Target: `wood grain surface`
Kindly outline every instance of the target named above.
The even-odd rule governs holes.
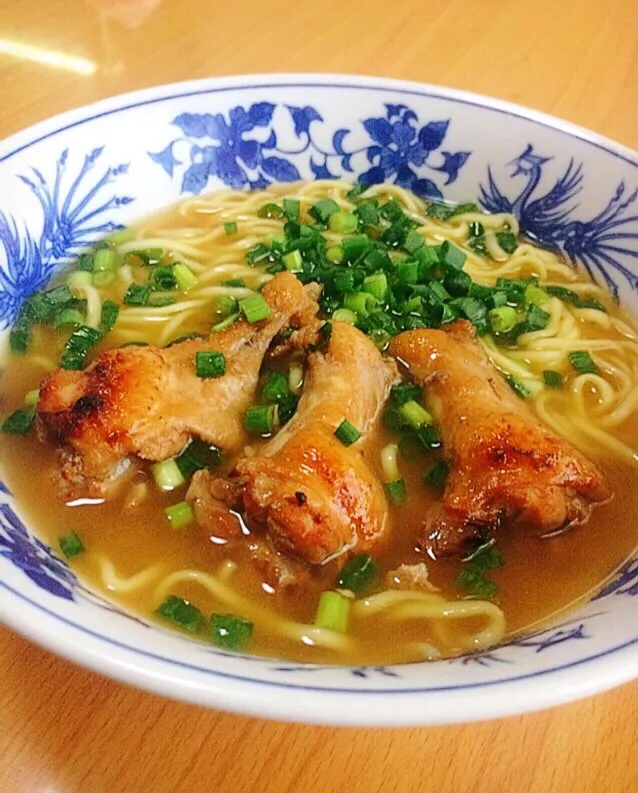
[[[537,0],[533,2],[479,0],[366,0],[229,0],[0,0],[0,135],[5,136],[51,115],[113,94],[161,83],[205,76],[270,71],[325,71],[383,75],[430,82],[493,95],[555,114],[638,149],[638,6],[635,0]],[[435,791],[439,793],[564,793],[631,793],[638,790],[638,756],[634,739],[638,708],[638,683],[551,711],[487,723],[454,727],[392,730],[319,728],[274,723],[203,710],[133,690],[66,663],[0,628],[0,793],[215,793],[255,791],[338,793]],[[83,59],[80,72],[60,67],[59,54]]]

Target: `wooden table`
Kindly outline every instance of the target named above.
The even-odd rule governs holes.
[[[367,0],[230,0],[226,3],[203,0],[4,0],[0,4],[0,135],[7,135],[51,115],[106,96],[159,83],[213,75],[267,71],[323,71],[380,74],[430,82],[486,93],[556,114],[638,149],[638,7],[635,0],[534,1],[480,0]],[[202,710],[129,689],[59,660],[0,628],[0,793],[168,793],[222,791],[337,792],[416,791],[492,793],[566,791],[638,791],[638,755],[634,743],[638,705],[638,684],[548,712],[478,725],[443,728],[388,730],[353,730],[283,725]],[[83,59],[65,61],[60,55]]]

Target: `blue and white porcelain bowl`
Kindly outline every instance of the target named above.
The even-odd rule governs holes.
[[[183,196],[228,186],[245,189],[289,180],[339,177],[366,182],[389,181],[423,194],[462,200],[478,198],[486,209],[516,213],[524,230],[586,267],[597,281],[605,282],[622,303],[638,310],[638,155],[599,136],[550,117],[509,104],[449,90],[382,79],[326,75],[261,76],[206,80],[152,89],[112,99],[57,117],[0,143],[0,327],[7,329],[27,295],[43,286],[67,259],[96,238]],[[638,675],[638,558],[626,564],[616,579],[577,612],[544,629],[478,655],[433,663],[361,668],[302,665],[224,653],[142,622],[91,593],[21,518],[23,508],[0,483],[0,618],[10,627],[55,652],[106,675],[167,696],[217,708],[285,720],[354,725],[399,725],[459,722],[507,715],[552,706],[612,687]]]

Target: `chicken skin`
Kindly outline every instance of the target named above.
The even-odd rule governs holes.
[[[271,311],[271,318],[252,324],[242,320],[204,339],[191,339],[166,348],[132,346],[108,351],[100,355],[83,371],[57,371],[44,380],[40,389],[37,415],[40,436],[51,438],[61,448],[61,489],[68,495],[84,494],[103,496],[130,454],[152,461],[158,461],[177,455],[193,436],[227,450],[236,451],[244,439],[242,416],[255,397],[261,363],[274,337],[300,313],[316,313],[317,305],[311,288],[303,286],[291,273],[281,273],[266,285],[262,293]],[[201,378],[195,374],[195,356],[197,352],[215,350],[225,355],[225,374],[220,377]]]
[[[309,353],[306,384],[296,413],[287,425],[255,455],[240,458],[231,477],[237,485],[238,506],[248,518],[265,525],[276,548],[311,564],[322,564],[356,547],[358,552],[368,549],[382,538],[387,522],[387,503],[382,486],[360,452],[366,438],[376,423],[391,386],[397,379],[396,367],[383,359],[376,347],[362,332],[345,323],[333,322],[331,336],[326,348]],[[335,435],[335,430],[345,418],[360,431],[362,437],[354,444],[346,447]]]
[[[451,465],[441,505],[427,517],[423,546],[434,555],[464,552],[473,539],[491,539],[500,527],[517,525],[539,535],[546,535],[586,519],[593,505],[608,498],[608,489],[601,472],[578,451],[539,421],[524,401],[517,397],[489,360],[476,338],[472,326],[466,321],[458,321],[442,330],[421,329],[404,333],[394,338],[390,347],[392,354],[408,367],[415,380],[425,388],[430,407],[439,420],[444,449]]]

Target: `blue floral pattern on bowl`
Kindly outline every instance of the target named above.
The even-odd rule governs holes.
[[[143,189],[130,188],[157,173],[154,188],[168,200],[224,186],[245,190],[300,179],[344,178],[367,185],[388,182],[407,188],[424,197],[439,198],[454,187],[457,200],[477,198],[487,211],[514,213],[525,235],[586,269],[621,299],[638,289],[634,263],[638,256],[637,171],[600,189],[601,208],[598,212],[580,203],[596,179],[584,160],[554,151],[547,141],[527,133],[515,150],[482,152],[480,138],[466,132],[449,111],[434,103],[431,107],[412,91],[376,92],[371,89],[365,112],[345,107],[337,119],[325,96],[288,98],[274,88],[244,102],[239,94],[225,104],[215,95],[193,98],[192,93],[156,100],[153,133],[128,158],[128,148],[112,143],[107,134],[67,145],[65,140],[41,158],[23,159],[4,184],[8,194],[18,181],[27,196],[18,209],[0,196],[0,328],[12,324],[25,298],[48,282],[55,270],[83,248],[130,221],[133,209],[144,202]],[[568,659],[593,656],[606,614],[638,593],[638,560],[632,560],[601,590],[580,617],[513,640],[491,651],[448,661],[444,666],[490,671],[528,666],[531,658],[564,658],[564,648],[575,648]],[[32,534],[18,516],[6,487],[0,483],[0,560],[9,564],[19,577],[66,608],[81,611],[88,600],[119,616],[122,612],[86,591],[65,562]],[[388,691],[415,677],[403,667],[340,667],[332,679],[386,682]],[[305,679],[309,670],[325,671],[325,667],[268,662],[267,673],[287,679]],[[229,658],[245,669],[249,659]],[[126,113],[135,104],[107,112]],[[212,648],[203,647],[200,652],[218,657]],[[259,668],[258,658],[249,662]]]

